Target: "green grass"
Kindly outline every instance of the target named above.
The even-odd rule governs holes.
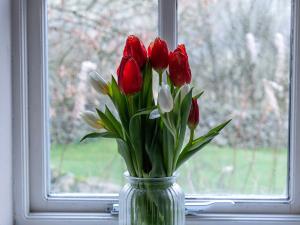
[[[200,152],[179,170],[179,179],[178,183],[183,187],[186,193],[217,194],[247,194],[264,195],[269,194],[280,195],[285,194],[286,190],[287,170],[287,150],[259,149],[254,150],[240,149],[235,149],[210,145]],[[126,169],[124,164],[117,151],[117,147],[114,141],[107,139],[103,139],[98,141],[79,144],[61,145],[53,145],[51,151],[51,168],[62,173],[72,173],[77,180],[84,180],[88,177],[97,177],[99,180],[117,185],[121,187],[124,184],[123,173]]]

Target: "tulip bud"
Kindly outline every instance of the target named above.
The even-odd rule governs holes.
[[[97,92],[101,94],[107,95],[109,92],[109,88],[107,84],[103,78],[102,78],[100,74],[99,74],[95,71],[91,73],[90,73],[89,77],[89,81],[90,83]]]
[[[181,96],[181,102],[183,100],[185,96],[189,93],[190,89],[190,85],[188,84],[186,84],[182,86],[180,90]]]
[[[164,84],[164,85],[161,86],[158,96],[158,102],[159,108],[162,113],[169,112],[173,109],[173,98],[170,91],[169,86]]]
[[[199,116],[200,118],[199,107],[197,101],[196,97],[195,99],[194,97],[192,100],[192,103],[189,116],[188,121],[188,125],[191,130],[194,130],[197,126],[199,123]]]
[[[180,87],[185,84],[189,84],[191,81],[191,72],[188,59],[188,56],[186,52],[184,44],[180,44],[174,51],[169,54],[169,75],[170,79],[172,82],[176,87]]]
[[[140,40],[139,38],[133,35],[129,35],[126,41],[126,43],[123,52],[123,57],[133,57],[136,61],[140,68],[141,68],[145,65],[147,58],[147,53],[146,49],[144,45]]]
[[[160,117],[160,114],[158,109],[155,109],[150,113],[149,118],[150,119],[155,119]]]
[[[87,112],[81,113],[81,117],[87,125],[88,125],[92,128],[96,129],[100,129],[104,127],[103,126],[102,122],[99,118],[94,112],[90,111],[85,111]]]
[[[158,73],[162,73],[162,71],[168,67],[168,56],[169,52],[168,50],[167,43],[163,40],[158,37],[157,37],[154,42],[151,42],[148,48],[148,55],[152,66]]]
[[[120,65],[117,71],[118,77],[118,85],[123,92],[123,93],[127,94],[127,95],[136,93],[140,91],[142,87],[143,81],[142,75],[139,67],[137,63],[133,57],[123,57],[121,61]]]

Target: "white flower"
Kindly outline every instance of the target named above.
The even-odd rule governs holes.
[[[181,102],[183,100],[185,96],[189,93],[190,89],[190,85],[188,84],[184,84],[181,88],[180,90],[181,94]]]
[[[109,89],[107,84],[103,78],[102,79],[101,75],[94,71],[89,74],[89,81],[90,83],[93,87],[98,93],[107,95],[109,93]]]
[[[158,96],[158,103],[160,110],[162,113],[169,112],[173,109],[173,99],[168,85],[163,84],[160,89]]]
[[[160,114],[158,109],[155,109],[150,113],[149,118],[150,119],[155,119],[160,117]]]
[[[85,111],[87,112],[81,113],[81,117],[87,125],[88,125],[92,128],[96,129],[100,129],[103,128],[103,125],[100,119],[99,118],[94,112],[90,111]]]
[[[178,101],[182,102],[185,96],[189,93],[190,89],[191,89],[189,84],[185,84],[181,87],[180,88],[176,95],[174,99],[174,102],[178,102]]]

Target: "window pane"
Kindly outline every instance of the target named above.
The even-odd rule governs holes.
[[[204,195],[233,196],[240,196],[244,198],[261,197],[287,197],[288,151],[289,106],[289,81],[291,1],[285,0],[266,0],[262,1],[246,0],[179,0],[178,6],[179,20],[179,43],[185,43],[189,57],[194,83],[198,90],[205,90],[204,96],[200,99],[201,122],[197,132],[200,135],[216,124],[227,118],[233,118],[231,124],[211,145],[201,152],[184,167],[181,173],[180,184],[184,187],[186,192]]]
[[[81,0],[48,0],[48,62],[50,110],[51,164],[51,193],[79,192],[92,193],[92,192],[105,193],[118,192],[123,183],[123,173],[126,167],[118,154],[115,142],[106,139],[84,143],[79,143],[80,138],[90,130],[79,118],[79,113],[85,110],[93,110],[94,106],[103,107],[107,99],[96,94],[87,83],[87,75],[90,71],[97,70],[108,80],[111,74],[115,74],[117,66],[121,57],[125,39],[130,34],[136,34],[147,44],[157,36],[157,1],[153,0],[144,1],[136,0],[127,1],[123,0],[91,0],[87,1]]]

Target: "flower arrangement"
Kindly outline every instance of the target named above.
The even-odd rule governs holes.
[[[81,115],[84,121],[95,130],[82,138],[82,140],[89,138],[114,138],[118,145],[118,151],[125,161],[129,173],[131,177],[148,178],[167,177],[172,176],[179,167],[196,153],[210,143],[230,121],[229,120],[215,127],[202,136],[194,138],[195,130],[199,122],[199,110],[198,101],[203,92],[193,94],[194,90],[190,86],[192,75],[189,64],[189,59],[184,45],[180,44],[174,51],[169,51],[166,42],[158,37],[150,44],[147,50],[137,36],[130,35],[126,41],[121,62],[117,70],[117,80],[112,76],[110,82],[106,82],[99,74],[93,73],[90,77],[90,83],[96,91],[109,97],[115,107],[117,116],[106,105],[104,112],[96,108],[96,112],[86,112]],[[158,76],[159,89],[157,100],[153,93],[153,76]],[[185,141],[187,127],[189,131],[189,139]]]

